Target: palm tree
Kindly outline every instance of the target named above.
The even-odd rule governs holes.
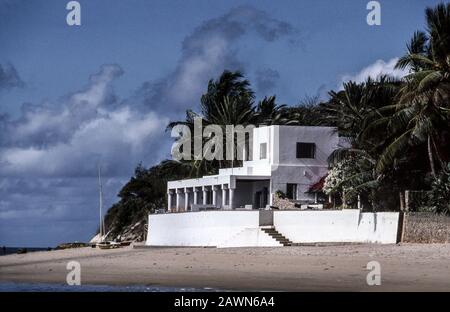
[[[348,82],[343,84],[343,90],[337,92],[331,91],[329,101],[320,105],[323,116],[323,123],[334,125],[341,136],[346,137],[351,146],[343,146],[335,150],[330,156],[328,160],[331,167],[343,162],[353,164],[347,170],[348,174],[340,178],[341,183],[336,186],[336,190],[346,188],[348,195],[353,197],[359,194],[369,194],[373,197],[374,192],[378,189],[385,176],[376,172],[375,167],[382,147],[385,143],[386,138],[385,131],[370,131],[372,120],[376,120],[383,116],[377,110],[385,104],[392,104],[397,93],[399,82],[383,75],[376,80],[370,78],[362,83]]]
[[[294,121],[289,118],[288,110],[287,109],[287,105],[280,105],[276,104],[276,96],[263,97],[265,98],[258,102],[255,114],[254,123],[260,125],[283,125],[290,124]]]
[[[436,168],[435,159],[439,160],[441,169],[443,165],[442,154],[448,155],[448,149],[442,141],[442,132],[449,127],[450,111],[449,97],[450,93],[450,4],[441,4],[433,8],[426,8],[427,32],[416,32],[407,47],[407,54],[398,60],[396,67],[404,69],[409,68],[411,73],[404,78],[404,86],[400,89],[398,104],[387,106],[382,110],[392,112],[392,116],[384,121],[396,138],[385,149],[378,162],[377,167],[378,171],[385,170],[394,160],[400,154],[409,146],[416,146],[422,143],[427,145],[431,174],[436,176]]]
[[[226,125],[241,125],[246,126],[255,120],[254,93],[251,89],[249,81],[243,78],[243,75],[239,72],[224,71],[217,80],[211,79],[208,84],[207,92],[201,96],[200,110],[200,114],[188,109],[186,113],[186,120],[171,122],[168,126],[169,130],[177,125],[187,125],[193,133],[194,125],[194,118],[201,118],[203,128],[209,125],[217,125],[221,127],[224,136],[222,142],[226,143]],[[220,160],[208,161],[203,158],[199,159],[193,156],[191,161],[182,161],[183,165],[192,167],[190,176],[198,176],[208,174],[216,173],[219,168],[226,168],[240,164],[229,160]],[[203,142],[209,139],[202,137]],[[241,142],[235,142],[235,145],[243,143]],[[238,151],[235,147],[234,152]]]
[[[382,115],[379,109],[385,105],[392,105],[395,97],[397,93],[400,82],[387,76],[382,76],[375,80],[369,78],[364,82],[359,84],[351,81],[343,84],[343,90],[337,92],[333,91],[329,92],[330,100],[326,103],[321,104],[322,118],[322,123],[329,124],[336,126],[340,135],[348,138],[353,141],[353,147],[373,147],[374,142],[384,135],[379,132],[371,133],[370,136],[364,136],[370,123],[374,120],[378,120]]]
[[[236,102],[237,107],[240,111],[251,110],[253,109],[254,94],[250,86],[250,82],[246,79],[245,80],[242,73],[238,71],[233,72],[225,70],[217,80],[211,79],[208,83],[207,92],[201,96],[201,114],[206,122],[213,120],[217,120],[217,118],[220,114],[217,104],[223,102],[226,96]]]
[[[323,122],[323,112],[320,107],[319,100],[319,96],[310,96],[306,95],[296,106],[284,107],[283,110],[283,118],[284,124],[290,125],[305,126],[333,126]]]

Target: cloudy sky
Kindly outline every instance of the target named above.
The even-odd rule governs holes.
[[[382,11],[381,26],[368,26],[366,22],[366,1],[354,0],[278,0],[239,1],[235,0],[156,0],[147,1],[81,0],[81,26],[67,26],[65,0],[0,0],[0,245],[15,246],[52,246],[65,241],[87,241],[95,231],[98,223],[98,194],[96,176],[97,162],[102,162],[107,206],[117,200],[116,195],[121,186],[127,181],[138,163],[149,166],[169,157],[170,138],[165,128],[169,120],[183,118],[186,107],[196,109],[207,82],[225,69],[243,71],[259,96],[276,94],[280,102],[292,105],[298,104],[305,96],[325,96],[327,90],[340,88],[342,82],[351,79],[358,81],[384,72],[399,76],[405,74],[393,69],[396,60],[404,51],[405,44],[415,30],[423,28],[425,7],[439,1],[410,0],[380,1]]]

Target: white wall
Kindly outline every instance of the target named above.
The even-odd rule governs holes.
[[[279,129],[277,138],[279,155],[277,163],[275,160],[272,164],[305,166],[328,166],[327,158],[331,154],[333,150],[337,148],[339,144],[339,138],[333,127],[303,127],[281,126],[277,126]],[[297,142],[311,143],[315,143],[316,147],[316,152],[315,159],[298,159],[296,156],[296,150]]]
[[[396,243],[397,238],[398,220],[399,214],[394,212],[366,213],[361,213],[355,209],[353,210],[331,211],[274,211],[274,225],[277,231],[293,242],[298,243],[333,242],[386,243]]]
[[[178,213],[166,214],[153,214],[149,215],[149,228],[147,238],[146,245],[157,246],[214,246],[219,247],[223,246],[232,247],[257,246],[278,246],[280,244],[259,229],[259,211],[207,211],[203,212]]]
[[[239,247],[282,247],[283,245],[271,237],[266,233],[259,228],[246,228],[240,232],[229,239],[217,245],[218,248]]]
[[[276,126],[274,133],[275,139],[274,156],[271,169],[272,175],[271,194],[279,190],[286,192],[286,183],[292,183],[297,184],[297,199],[306,200],[314,200],[314,195],[306,193],[311,185],[319,181],[328,171],[328,165],[327,158],[339,145],[339,137],[332,127],[304,127]],[[296,150],[297,142],[316,143],[316,152],[315,159],[300,159],[296,158]]]
[[[271,193],[274,193],[279,190],[286,193],[287,183],[297,184],[297,199],[302,200],[308,199],[313,200],[315,195],[306,193],[312,185],[319,181],[328,171],[327,167],[316,167],[294,166],[287,166],[281,165],[279,166],[273,166],[272,173]]]
[[[157,246],[204,246],[227,247],[272,247],[281,245],[259,228],[259,211],[205,211],[201,212],[163,214],[150,214],[149,219],[149,227],[146,245]],[[343,210],[341,211],[273,211],[274,226],[276,230],[294,243],[303,243],[330,242],[380,243],[391,244],[396,243],[399,214],[394,212],[366,213],[361,213],[357,210]]]

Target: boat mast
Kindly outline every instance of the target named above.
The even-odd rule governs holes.
[[[103,202],[103,193],[102,189],[101,172],[101,168],[99,163],[98,168],[98,173],[99,193],[99,208],[100,228],[100,240],[103,241],[104,239],[105,231],[105,227],[103,218],[102,214]]]

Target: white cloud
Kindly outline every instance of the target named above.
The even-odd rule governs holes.
[[[43,105],[24,108],[22,118],[14,121],[6,121],[7,133],[2,135],[3,146],[0,145],[0,174],[5,175],[63,176],[67,177],[84,175],[91,176],[96,174],[95,166],[100,160],[107,174],[126,175],[131,173],[134,166],[141,161],[150,164],[161,159],[161,149],[156,149],[155,145],[159,144],[169,120],[151,111],[145,112],[134,109],[131,104],[119,106],[111,105],[111,84],[114,79],[123,73],[118,65],[104,65],[98,74],[91,76],[89,85],[85,90],[72,94],[57,106]]]
[[[355,74],[346,74],[342,76],[338,88],[342,90],[342,85],[344,82],[353,81],[357,83],[363,82],[368,78],[376,79],[383,75],[388,75],[395,78],[402,78],[409,73],[407,69],[395,69],[395,66],[398,61],[398,58],[394,58],[387,61],[382,60],[378,60],[374,63],[367,66],[357,73]]]
[[[97,74],[91,76],[86,87],[52,103],[34,103],[23,106],[21,117],[13,121],[0,113],[0,199],[0,242],[16,245],[27,244],[38,246],[76,240],[88,239],[98,225],[98,196],[96,172],[97,161],[101,158],[105,190],[105,206],[108,207],[117,200],[116,195],[132,173],[136,165],[142,161],[145,166],[152,165],[167,157],[170,151],[171,140],[165,130],[169,116],[173,119],[182,118],[186,108],[194,108],[206,87],[209,79],[217,77],[224,69],[233,70],[244,69],[239,54],[240,40],[246,33],[254,32],[260,40],[271,42],[284,38],[293,40],[297,30],[285,22],[272,18],[267,13],[251,7],[238,7],[221,16],[207,20],[186,37],[182,45],[181,56],[173,70],[159,80],[145,83],[130,98],[118,99],[111,88],[114,81],[124,73],[118,65],[104,65]]]
[[[193,31],[183,42],[181,56],[174,70],[157,83],[146,83],[142,86],[140,91],[144,97],[144,103],[158,111],[165,111],[169,104],[173,112],[177,112],[177,116],[187,108],[192,108],[193,103],[197,103],[209,80],[219,75],[225,70],[245,70],[244,65],[239,58],[240,40],[246,33],[254,33],[258,39],[268,42],[273,42],[282,38],[290,38],[290,42],[294,42],[299,33],[291,24],[272,18],[268,13],[249,6],[241,6],[231,10],[223,15],[206,21]]]

